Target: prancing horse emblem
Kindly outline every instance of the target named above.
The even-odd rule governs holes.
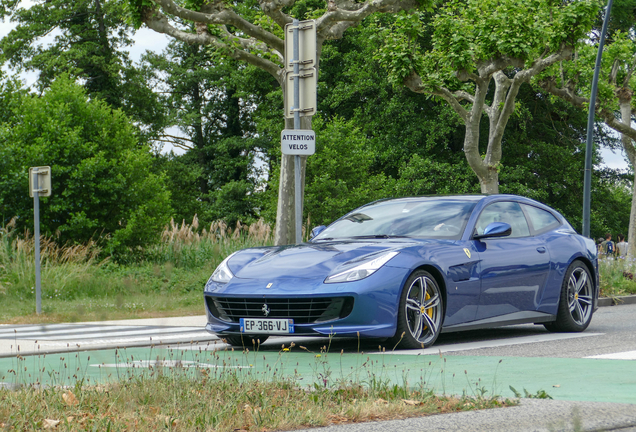
[[[471,253],[469,249],[465,248],[463,249],[469,259],[471,258]]]
[[[270,309],[267,304],[264,304],[261,309],[265,316],[267,317],[270,313]]]

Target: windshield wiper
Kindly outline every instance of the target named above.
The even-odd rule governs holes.
[[[400,235],[399,235],[377,234],[375,235],[365,235],[348,237],[348,238],[359,239],[381,239],[400,238],[408,238],[408,236]]]
[[[348,237],[328,238],[324,238],[314,239],[314,241],[327,241],[336,240],[359,239],[379,239],[402,238],[408,238],[410,236],[381,234],[371,235],[352,236]]]

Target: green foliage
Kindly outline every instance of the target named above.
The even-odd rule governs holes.
[[[145,127],[140,128],[140,135],[151,135],[153,122],[160,127],[162,111],[157,105],[157,96],[147,87],[146,78],[131,63],[127,49],[132,43],[131,28],[124,20],[125,12],[123,3],[115,0],[88,2],[81,0],[66,1],[56,0],[37,0],[28,5],[14,4],[5,11],[17,25],[11,32],[0,40],[0,61],[5,62],[18,72],[37,72],[36,86],[40,92],[49,87],[60,74],[66,74],[81,81],[88,94],[94,98],[101,98],[113,107],[120,108],[131,118]]]
[[[465,161],[455,164],[444,161],[424,158],[416,154],[412,158],[408,163],[404,165],[400,171],[400,175],[396,185],[395,196],[403,196],[447,194],[480,193],[479,186],[473,173],[468,166]]]
[[[309,217],[313,225],[327,224],[356,207],[386,196],[387,192],[392,188],[393,180],[381,173],[374,175],[369,173],[375,157],[365,137],[356,126],[339,118],[334,118],[328,124],[316,116],[313,123],[317,135],[316,154],[307,159],[304,214]]]
[[[636,294],[636,262],[632,259],[607,257],[603,259],[599,260],[600,284],[600,295],[604,297],[613,297]]]
[[[62,75],[42,97],[25,96],[9,121],[0,127],[0,142],[10,156],[0,177],[1,213],[5,222],[17,215],[20,228],[33,227],[32,202],[28,195],[28,167],[50,165],[52,169],[52,197],[42,198],[41,219],[42,232],[50,235],[59,232],[61,242],[84,242],[98,237],[107,242],[107,250],[111,253],[144,245],[156,238],[171,214],[169,193],[166,189],[164,175],[152,173],[152,159],[148,147],[138,145],[134,127],[120,110],[112,111],[102,100],[89,100],[83,89]]]
[[[546,391],[542,389],[538,390],[535,394],[528,392],[525,388],[523,389],[524,393],[523,395],[512,386],[510,385],[509,387],[515,396],[515,397],[520,398],[520,397],[540,399],[553,399]]]
[[[375,160],[371,167],[371,174],[383,173],[398,180],[402,168],[415,155],[442,163],[466,165],[463,150],[463,131],[458,117],[448,106],[402,87],[396,88],[388,82],[386,72],[377,61],[372,60],[373,54],[382,42],[376,37],[374,25],[368,24],[349,30],[342,39],[326,45],[323,50],[321,65],[321,85],[319,89],[319,108],[325,119],[339,116],[352,121],[367,138],[369,149],[374,155]]]
[[[461,86],[455,75],[459,71],[476,72],[485,60],[514,58],[529,65],[537,59],[566,45],[574,46],[589,31],[598,8],[598,3],[592,0],[560,3],[549,0],[472,0],[466,1],[452,0],[441,7],[429,25],[424,19],[426,15],[401,14],[390,26],[384,26],[382,37],[386,42],[376,57],[389,72],[393,82],[400,84],[413,70],[421,76],[425,88],[430,91],[435,90],[442,86]],[[421,44],[426,32],[431,34],[431,44]]]
[[[582,218],[584,152],[587,121],[587,113],[559,100],[555,100],[529,86],[524,86],[517,97],[524,110],[520,110],[520,115],[510,120],[502,145],[505,150],[500,171],[500,192],[518,194],[532,198],[551,206],[561,212],[577,230],[581,230]],[[593,172],[591,232],[593,237],[603,236],[606,231],[619,232],[627,229],[629,213],[629,191],[622,186],[623,180],[612,170],[600,169],[601,159],[599,153],[599,148],[617,145],[614,139],[606,131],[599,127],[595,132],[596,143],[593,161],[597,169]]]
[[[164,94],[163,101],[169,113],[166,126],[178,128],[181,139],[166,133],[162,140],[173,142],[188,150],[184,155],[159,156],[162,160],[159,164],[169,175],[168,184],[173,194],[177,220],[187,219],[196,213],[204,224],[221,218],[233,225],[238,220],[248,221],[255,220],[258,205],[252,197],[260,182],[261,172],[254,162],[257,154],[266,155],[271,141],[256,134],[254,117],[259,110],[266,109],[265,95],[277,84],[269,75],[252,67],[240,68],[235,61],[224,59],[204,47],[173,41],[162,54],[147,53],[143,58],[145,71],[154,77],[156,89]]]

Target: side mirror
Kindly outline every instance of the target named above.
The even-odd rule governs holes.
[[[325,225],[321,225],[321,226],[314,227],[311,231],[309,240],[311,240],[321,233],[323,231],[327,228],[326,227]]]
[[[502,237],[509,236],[512,232],[512,227],[508,223],[500,222],[491,222],[485,229],[483,234],[479,235],[474,235],[473,238],[479,240],[479,239],[490,238]]]

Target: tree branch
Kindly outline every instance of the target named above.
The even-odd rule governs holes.
[[[524,63],[521,59],[504,56],[505,57],[501,57],[484,61],[477,61],[476,64],[477,70],[480,78],[484,79],[488,78],[496,72],[507,68],[511,66],[514,66],[519,68],[523,67]]]
[[[143,18],[146,25],[153,30],[160,33],[166,34],[184,42],[191,44],[211,45],[218,49],[227,50],[232,58],[245,61],[266,71],[276,78],[279,83],[282,83],[282,69],[273,62],[253,54],[233,47],[206,32],[202,32],[199,34],[185,32],[176,28],[170,24],[166,16],[157,11],[148,11]]]
[[[265,14],[271,18],[282,28],[287,24],[293,22],[292,18],[282,12],[282,8],[287,7],[292,7],[296,0],[273,0],[267,1],[263,0],[259,0],[259,4],[262,10]]]
[[[221,26],[221,32],[224,34],[225,38],[239,44],[243,49],[247,51],[254,50],[258,50],[275,54],[279,59],[282,66],[284,63],[284,53],[275,50],[273,51],[264,43],[256,40],[252,38],[241,38],[231,33],[227,30],[226,26]]]
[[[574,107],[583,108],[588,101],[588,99],[577,95],[572,89],[567,87],[563,88],[557,87],[555,79],[552,77],[548,77],[538,82],[538,84],[541,88],[547,92],[564,100],[571,103]]]
[[[553,64],[560,61],[565,60],[572,56],[573,50],[571,46],[563,44],[558,51],[545,58],[540,58],[534,61],[532,65],[528,68],[518,72],[515,76],[514,80],[521,80],[525,82],[529,81],[534,76]]]
[[[459,90],[452,93],[453,96],[459,101],[466,100],[470,102],[470,103],[474,103],[474,96],[471,94],[463,90]]]
[[[154,141],[165,143],[167,143],[184,150],[191,150],[195,148],[195,147],[181,142],[172,140],[172,139],[168,140],[159,138],[156,138]]]
[[[405,77],[404,83],[408,88],[417,93],[429,93],[440,97],[447,101],[463,120],[465,122],[467,122],[469,118],[469,112],[460,104],[458,99],[447,89],[443,87],[435,91],[429,91],[425,90],[422,84],[421,78],[416,72],[412,72],[406,79]]]
[[[333,26],[341,22],[347,22],[358,23],[368,16],[376,12],[398,12],[402,10],[407,10],[415,8],[420,4],[415,0],[368,0],[361,4],[350,2],[338,2],[335,10],[326,12],[325,14],[316,20],[318,33],[329,32]]]
[[[255,25],[238,15],[231,9],[222,6],[213,13],[207,13],[194,11],[178,6],[173,0],[154,0],[165,11],[186,20],[211,24],[232,25],[246,34],[265,43],[271,47],[281,52],[284,50],[284,41],[273,34],[260,27]]]
[[[636,140],[636,129],[634,129],[630,126],[624,124],[616,118],[613,112],[607,109],[601,109],[599,112],[600,117],[604,120],[607,125],[618,132],[627,136],[633,140]]]

